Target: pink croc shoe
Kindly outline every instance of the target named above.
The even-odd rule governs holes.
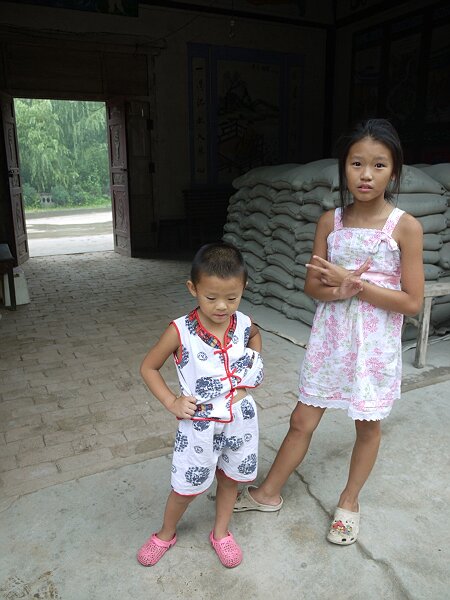
[[[176,535],[169,541],[160,540],[157,536],[155,532],[151,536],[139,550],[137,554],[137,559],[143,566],[152,566],[156,564],[169,549],[170,547],[174,546],[177,540]]]
[[[227,536],[219,540],[214,539],[213,531],[210,532],[210,541],[221,562],[225,567],[230,568],[238,566],[241,562],[243,557],[241,548],[234,539],[233,535],[229,531]]]

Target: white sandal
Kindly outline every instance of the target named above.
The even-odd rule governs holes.
[[[327,536],[327,540],[334,544],[343,545],[350,545],[357,541],[358,533],[359,535],[360,515],[360,510],[357,512],[350,511],[337,507],[334,514],[334,518]]]
[[[233,510],[235,512],[255,511],[268,512],[275,512],[280,510],[283,504],[283,499],[284,498],[280,497],[280,502],[276,505],[269,505],[260,503],[253,498],[248,490],[256,487],[249,485],[244,487],[237,497]]]

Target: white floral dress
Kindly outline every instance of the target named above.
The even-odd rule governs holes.
[[[355,297],[346,300],[319,302],[316,310],[306,354],[300,371],[299,401],[305,404],[325,408],[344,408],[353,420],[381,420],[390,413],[394,401],[400,397],[401,375],[401,335],[403,315],[376,307]],[[361,278],[388,289],[400,290],[400,251],[392,233],[404,211],[394,207],[382,230],[344,227],[342,221],[342,208],[336,208],[334,218],[334,230],[328,235],[328,260],[351,270],[359,268],[369,256],[373,259],[370,268]]]

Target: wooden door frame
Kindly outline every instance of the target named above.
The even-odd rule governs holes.
[[[24,263],[29,258],[28,241],[21,181],[19,149],[13,96],[4,92],[0,92],[0,116],[2,123],[1,127],[3,134],[1,142],[3,146],[3,158],[8,182],[4,189],[5,193],[6,240],[14,257],[16,265]]]

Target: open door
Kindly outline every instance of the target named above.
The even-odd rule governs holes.
[[[29,258],[28,242],[26,230],[25,216],[21,183],[18,145],[13,97],[0,92],[0,101],[2,124],[4,135],[6,163],[8,173],[10,204],[10,213],[8,216],[11,223],[7,226],[8,234],[8,242],[11,252],[15,257],[18,265],[24,262]]]
[[[127,160],[126,137],[125,104],[124,100],[110,100],[106,103],[108,126],[108,140],[110,164],[110,173],[112,204],[114,251],[129,256],[131,255],[130,225]]]
[[[145,99],[134,98],[128,100],[126,106],[127,148],[129,183],[130,222],[131,232],[131,256],[145,256],[158,247],[158,218],[153,195],[153,179],[154,165],[152,161],[151,144],[151,133],[153,124],[151,118],[149,101]]]

